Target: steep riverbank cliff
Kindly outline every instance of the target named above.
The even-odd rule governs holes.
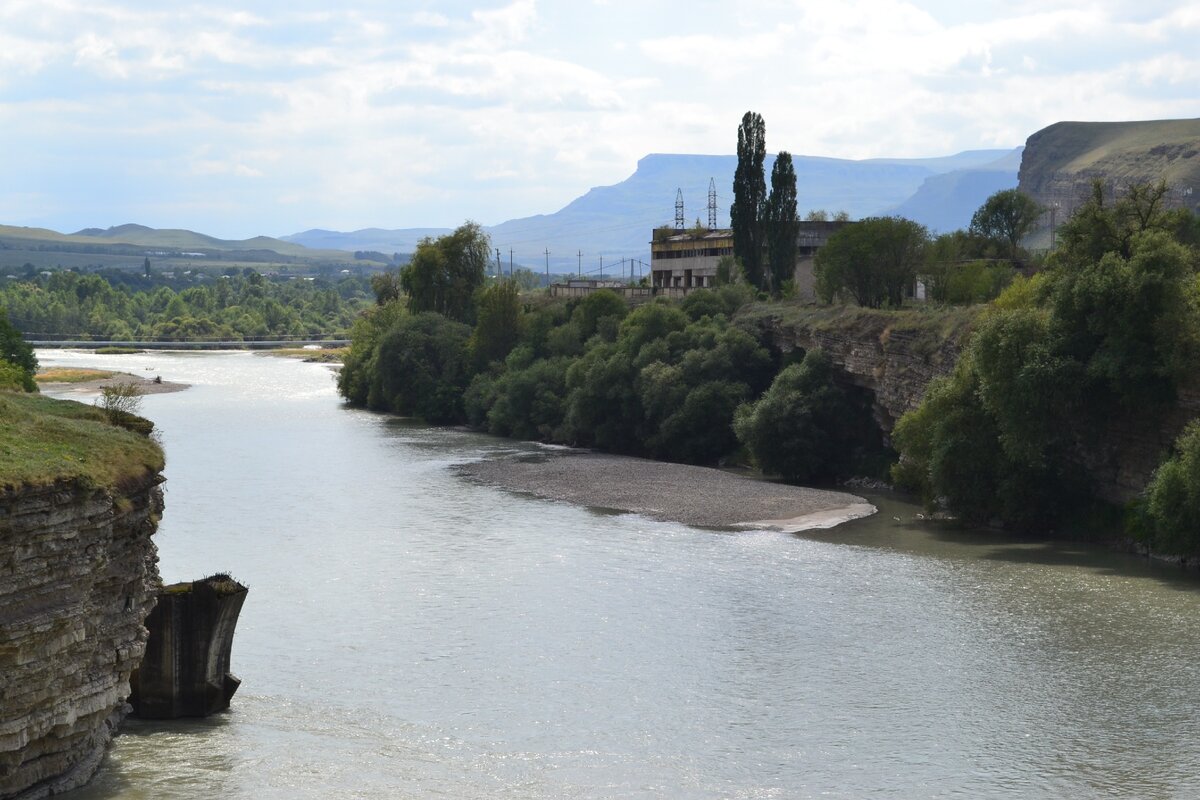
[[[161,453],[146,437],[110,426],[89,407],[10,395],[0,397],[0,416],[6,429],[0,436],[0,798],[39,798],[81,785],[93,775],[117,724],[126,713],[130,674],[140,661],[147,641],[143,623],[152,606],[159,581],[156,549],[151,537],[162,509],[160,485]],[[86,465],[89,460],[106,462],[92,470]]]
[[[971,328],[983,308],[875,310],[847,307],[814,307],[762,304],[739,313],[738,322],[783,353],[821,347],[831,358],[847,383],[871,392],[876,420],[886,436],[903,414],[918,407],[932,380],[950,374],[967,344]],[[1079,461],[1089,476],[1096,497],[1119,506],[1139,496],[1186,423],[1200,415],[1200,388],[1183,388],[1171,407],[1116,410],[1101,419],[1080,420],[1075,436]]]
[[[820,348],[830,357],[848,383],[872,392],[876,420],[886,435],[901,416],[919,405],[930,382],[951,372],[965,345],[971,324],[981,309],[932,309],[891,311],[846,307],[803,307],[775,303],[758,305],[738,314],[739,324],[753,332],[772,347],[784,353]]]

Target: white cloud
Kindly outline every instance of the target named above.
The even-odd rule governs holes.
[[[451,225],[468,216],[487,222],[553,210],[593,185],[617,182],[648,152],[733,152],[736,124],[746,109],[759,110],[768,122],[768,147],[809,154],[856,157],[941,154],[974,147],[1015,145],[1040,127],[1063,118],[1097,119],[1195,116],[1199,7],[1189,3],[1050,0],[964,4],[941,0],[849,0],[843,3],[774,0],[738,5],[705,3],[685,15],[665,0],[619,0],[574,4],[494,0],[486,7],[451,0],[426,11],[349,2],[335,10],[281,9],[253,2],[145,8],[123,0],[10,0],[0,5],[0,118],[5,151],[27,153],[0,189],[0,210],[20,207],[12,198],[44,196],[43,187],[61,179],[86,188],[55,203],[30,203],[30,214],[55,213],[83,224],[128,220],[133,210],[213,214],[210,222],[173,218],[170,224],[213,227],[220,234],[280,233],[315,225]],[[154,186],[155,204],[135,199],[134,175],[181,176]],[[218,204],[203,195],[236,185]],[[113,195],[130,182],[130,198]]]

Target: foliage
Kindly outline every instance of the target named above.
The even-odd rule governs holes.
[[[615,338],[616,326],[625,317],[629,310],[623,298],[611,290],[603,289],[588,294],[575,307],[571,315],[571,321],[576,325],[580,339],[586,341],[599,333],[609,342]]]
[[[1147,489],[1146,515],[1150,523],[1150,546],[1157,551],[1188,556],[1200,555],[1200,421],[1192,421],[1177,439],[1172,455],[1159,467]]]
[[[738,129],[737,162],[733,184],[734,199],[730,212],[735,257],[739,259],[750,282],[760,289],[766,285],[762,260],[764,241],[762,220],[767,193],[764,172],[765,150],[765,124],[761,115],[747,110]]]
[[[968,305],[988,302],[998,297],[1014,278],[1015,272],[1009,264],[984,261],[972,261],[963,263],[940,263],[925,272],[929,279],[929,298],[937,302],[956,305]]]
[[[482,368],[493,361],[503,360],[516,345],[521,336],[522,308],[517,285],[512,281],[502,281],[488,287],[481,292],[477,303],[476,322],[470,345],[473,361],[477,368]]]
[[[338,391],[351,404],[378,410],[387,410],[388,400],[383,394],[378,366],[378,345],[384,334],[392,328],[407,313],[403,304],[396,300],[388,304],[368,309],[355,321],[351,331],[351,345],[343,360],[343,366],[338,375]]]
[[[415,313],[431,311],[461,322],[472,320],[474,292],[484,283],[490,248],[490,239],[477,223],[467,222],[451,233],[434,239],[427,237],[420,241],[410,261],[402,270],[400,279],[401,287],[407,294],[409,309]]]
[[[818,293],[828,302],[838,295],[848,294],[860,305],[877,309],[886,303],[896,308],[902,304],[904,293],[914,280],[928,242],[928,234],[925,228],[917,223],[900,217],[874,217],[842,228],[831,236],[825,246],[817,252],[814,268]]]
[[[799,224],[796,208],[797,201],[796,176],[790,154],[782,150],[775,160],[771,175],[771,190],[766,202],[764,217],[765,234],[768,251],[768,287],[776,296],[780,293],[785,282],[792,279],[795,270]]]
[[[0,387],[17,388],[30,392],[37,391],[34,375],[37,370],[37,360],[32,348],[26,343],[17,330],[11,325],[3,308],[0,308],[0,370]]]
[[[1042,207],[1031,197],[1018,189],[1013,188],[999,191],[991,195],[973,215],[969,230],[972,235],[1001,243],[1005,257],[1014,262],[1020,259],[1019,241],[1035,227],[1043,211]]]
[[[117,381],[102,387],[100,395],[96,401],[96,405],[103,411],[110,422],[116,423],[127,415],[135,415],[139,412],[143,393],[139,386],[134,381]]]
[[[1064,227],[1070,232],[1048,270],[1028,279],[1017,277],[984,314],[952,376],[929,387],[922,405],[899,421],[893,437],[903,457],[893,477],[970,520],[998,520],[1015,527],[1051,528],[1090,502],[1083,461],[1099,446],[1095,431],[1113,414],[1136,414],[1153,422],[1200,363],[1200,323],[1195,250],[1183,239],[1191,224],[1173,212],[1168,216],[1155,210],[1155,192],[1142,186],[1117,204],[1107,205],[1101,192]],[[1160,508],[1169,547],[1179,547],[1179,489],[1183,460],[1162,468]]]
[[[379,379],[378,407],[404,415],[416,416],[435,424],[460,422],[464,419],[463,394],[472,377],[469,354],[470,327],[432,312],[423,313],[402,316],[379,338],[375,368]]]
[[[780,475],[789,480],[800,482],[837,477],[846,473],[855,450],[865,442],[864,432],[873,429],[869,410],[863,405],[856,405],[844,390],[834,384],[832,361],[818,349],[807,353],[801,363],[789,365],[781,371],[759,401],[741,406],[737,411],[734,424],[737,437],[748,449],[757,465],[765,472]]]
[[[267,279],[251,269],[250,273],[212,279],[201,275],[196,283],[178,291],[127,273],[83,274],[65,271],[0,284],[0,304],[5,307],[14,326],[31,334],[48,334],[98,340],[219,338],[237,341],[257,337],[294,337],[321,336],[347,331],[359,311],[370,302],[368,280],[351,276],[334,283],[323,279],[291,280],[283,277]]]

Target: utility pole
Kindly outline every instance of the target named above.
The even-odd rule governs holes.
[[[513,251],[510,247],[510,269],[509,274],[510,280],[513,276]]]
[[[502,277],[502,271],[500,249],[496,247],[497,274],[496,272],[497,278]]]
[[[545,250],[545,258],[546,284],[548,288],[550,285],[550,275],[548,267],[548,257],[550,253],[547,247]]]
[[[578,273],[581,278],[582,276],[582,253],[580,249],[577,254],[578,260]]]
[[[603,257],[602,253],[599,257],[600,280],[603,280],[605,276],[604,273],[604,268]]]

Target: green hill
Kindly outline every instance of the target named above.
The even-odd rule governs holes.
[[[39,268],[54,266],[79,267],[100,265],[114,267],[139,268],[146,257],[163,267],[205,264],[222,267],[243,265],[261,268],[292,265],[299,268],[329,266],[372,266],[341,250],[308,248],[298,244],[264,236],[243,240],[225,240],[188,230],[176,229],[155,229],[133,223],[104,229],[90,228],[69,234],[46,229],[0,225],[0,268],[17,268],[29,263]]]

